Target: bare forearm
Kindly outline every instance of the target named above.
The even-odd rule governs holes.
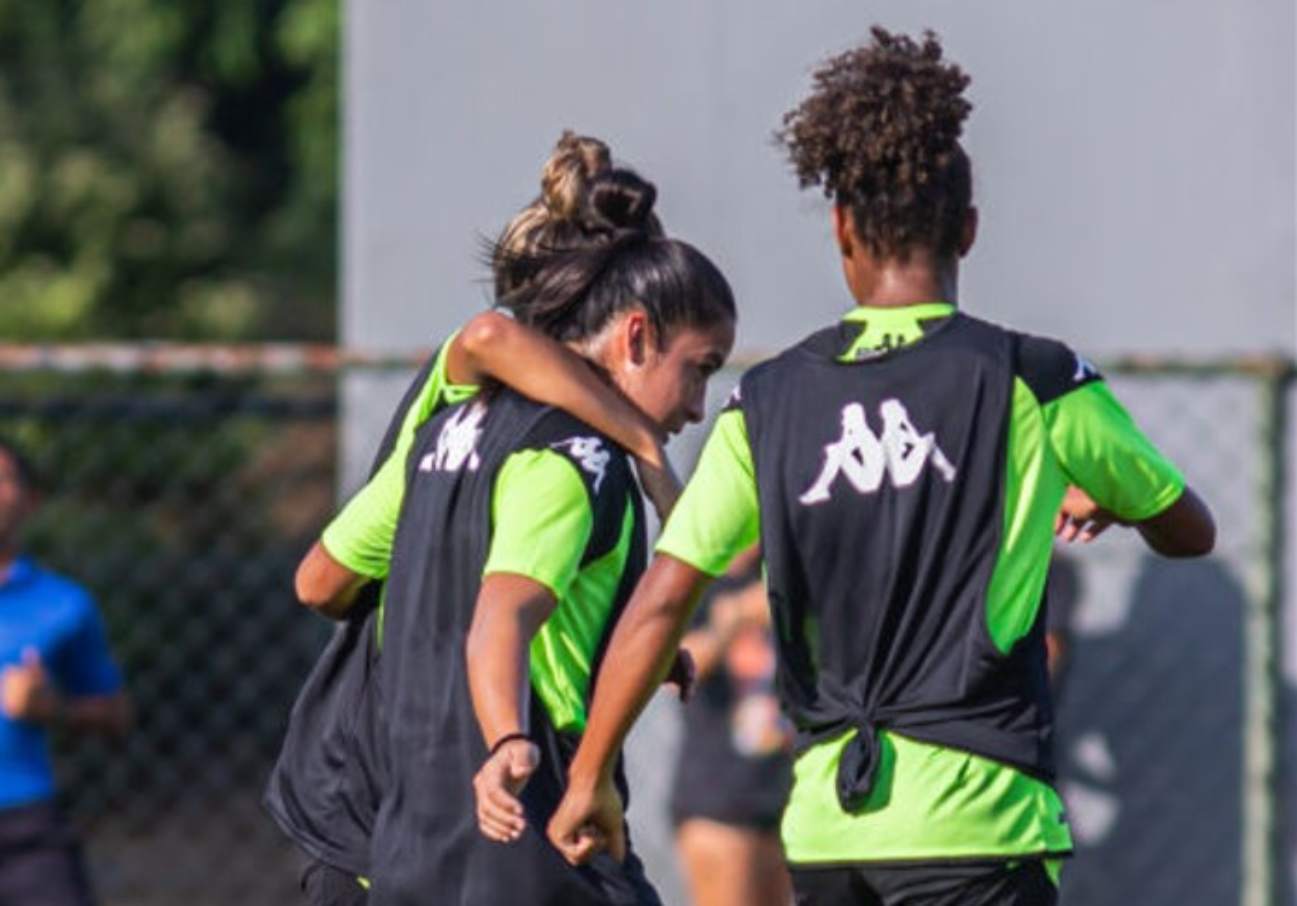
[[[607,777],[628,732],[669,671],[699,593],[707,579],[705,575],[666,555],[656,557],[636,590],[614,632],[599,675],[588,724],[569,774],[573,782],[592,786]]]
[[[479,383],[489,377],[536,401],[563,409],[613,439],[638,459],[656,463],[664,458],[660,439],[653,423],[610,384],[600,379],[584,360],[561,344],[519,324],[504,315],[492,312],[477,316],[460,333],[448,356],[448,375],[455,383]]]
[[[529,651],[531,641],[556,605],[556,600],[544,586],[527,578],[510,574],[492,574],[485,578],[479,594],[466,644],[467,670],[473,706],[486,746],[491,747],[507,735],[528,731],[530,694]]]
[[[529,678],[528,637],[521,622],[509,614],[476,619],[468,638],[467,658],[469,682],[475,713],[485,742],[488,748],[507,735],[528,731]]]

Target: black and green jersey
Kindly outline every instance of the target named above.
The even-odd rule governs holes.
[[[356,875],[368,874],[369,845],[380,788],[374,753],[377,713],[367,705],[377,650],[376,635],[382,586],[375,582],[362,590],[346,620],[340,623],[305,682],[294,705],[279,758],[268,781],[263,803],[282,829],[311,857]],[[388,556],[404,485],[404,466],[417,429],[439,410],[474,395],[477,387],[449,384],[446,375],[448,340],[415,376],[392,417],[373,464],[370,481],[325,531],[324,546],[336,560],[359,574],[379,578],[386,577]]]
[[[746,375],[721,418],[657,548],[713,575],[721,572],[734,554],[761,537],[779,651],[779,692],[802,741],[782,836],[793,864],[908,861],[1066,853],[1071,845],[1060,800],[1050,784],[1052,722],[1045,671],[1041,603],[1051,548],[1053,518],[1068,483],[1082,487],[1101,504],[1126,519],[1145,519],[1170,506],[1183,490],[1181,475],[1147,442],[1089,364],[1062,344],[1003,330],[937,303],[903,309],[860,309]]]
[[[372,902],[377,906],[431,902],[461,904],[528,902],[562,904],[656,903],[635,862],[626,870],[605,859],[582,869],[569,868],[543,834],[564,790],[567,766],[584,727],[592,680],[611,628],[644,566],[643,511],[626,454],[573,417],[505,391],[449,409],[420,430],[408,461],[405,496],[392,550],[378,687],[383,717],[383,792],[371,846]],[[542,750],[542,764],[522,794],[529,827],[521,841],[505,846],[488,841],[477,828],[471,780],[487,756],[466,683],[465,642],[484,574],[519,573],[551,589],[558,605],[534,641],[530,654],[533,697],[530,735]]]

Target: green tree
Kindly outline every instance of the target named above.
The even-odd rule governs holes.
[[[331,338],[333,331],[336,264],[339,0],[0,0],[0,338],[22,339],[169,337],[178,339]]]

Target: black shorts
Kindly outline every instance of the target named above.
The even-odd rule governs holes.
[[[15,808],[0,809],[0,906],[94,906],[94,899],[78,841],[58,808],[53,803],[44,802]]]
[[[933,864],[898,867],[853,866],[828,868],[792,868],[791,872],[797,906],[931,906],[1056,906],[1058,891],[1041,861],[1033,859],[1026,861],[1001,861],[960,864]]]
[[[368,892],[355,875],[317,860],[309,860],[303,867],[299,881],[306,902],[312,906],[366,906],[368,899]]]

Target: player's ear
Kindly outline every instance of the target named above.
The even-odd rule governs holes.
[[[849,208],[844,205],[834,204],[831,209],[831,220],[834,236],[842,256],[846,258],[851,257],[855,241],[854,230]]]
[[[634,368],[643,367],[648,361],[652,340],[652,326],[645,312],[637,309],[628,313],[623,328],[623,334],[626,346],[626,360],[628,365]]]

